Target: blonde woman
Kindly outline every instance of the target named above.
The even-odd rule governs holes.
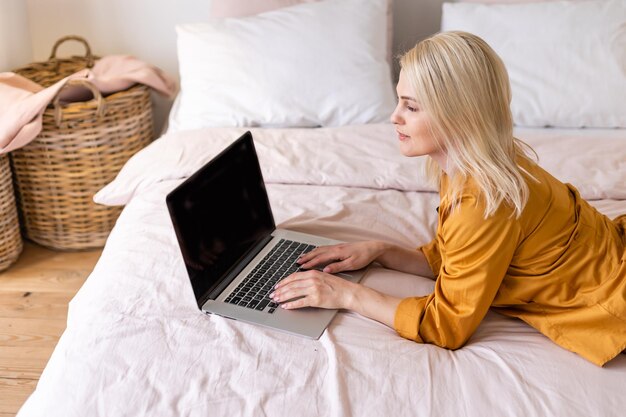
[[[393,327],[402,337],[451,349],[462,348],[491,307],[508,316],[520,318],[561,346],[601,366],[626,348],[626,216],[611,220],[598,212],[582,199],[574,187],[560,182],[536,164],[528,155],[529,148],[512,136],[511,94],[507,72],[501,60],[481,38],[465,32],[448,32],[435,35],[419,43],[401,58],[401,70],[397,86],[398,104],[390,120],[396,125],[401,153],[410,157],[429,156],[429,173],[439,185],[441,198],[436,239],[417,249],[398,247],[385,242],[371,241],[317,248],[298,260],[305,269],[328,264],[322,271],[313,270],[296,273],[278,283],[271,297],[287,310],[308,306],[349,309]],[[386,267],[436,279],[435,292],[427,296],[399,299],[335,277],[332,273],[364,267],[374,260]]]

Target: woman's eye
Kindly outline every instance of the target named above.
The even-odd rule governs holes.
[[[410,106],[407,105],[407,109],[412,112],[417,112],[418,110],[417,108]]]

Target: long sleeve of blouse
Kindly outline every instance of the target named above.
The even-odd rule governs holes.
[[[518,222],[511,216],[511,212],[502,206],[493,216],[484,219],[484,206],[469,192],[462,196],[459,207],[452,211],[442,203],[439,210],[439,225],[436,239],[421,248],[437,278],[434,292],[428,296],[407,298],[401,302],[396,312],[394,326],[401,336],[418,342],[429,343],[451,349],[460,348],[474,332],[488,311],[505,275],[517,246],[520,233]]]

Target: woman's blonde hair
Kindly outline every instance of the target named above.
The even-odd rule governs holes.
[[[420,42],[400,58],[400,65],[415,94],[421,109],[429,114],[431,121],[431,129],[438,146],[446,151],[449,165],[452,169],[447,195],[454,209],[460,202],[460,197],[467,178],[472,178],[481,190],[485,205],[485,218],[492,216],[503,202],[512,208],[516,217],[520,215],[528,199],[529,189],[522,173],[530,175],[517,164],[517,158],[529,159],[530,146],[513,137],[513,123],[510,108],[511,94],[508,74],[502,61],[487,43],[477,36],[466,32],[454,31],[436,34]],[[430,158],[427,165],[427,176],[439,184],[442,169]]]

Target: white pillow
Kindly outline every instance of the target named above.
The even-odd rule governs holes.
[[[626,127],[626,0],[590,0],[586,1],[563,1],[540,3],[493,5],[462,3],[456,4],[446,3],[443,7],[442,30],[463,30],[481,36],[500,56],[506,65],[512,85],[512,110],[515,123],[521,126],[594,127]]]
[[[170,115],[170,132],[212,126],[312,127],[317,126],[336,126],[387,121],[396,103],[389,66],[386,60],[386,0],[329,0],[303,4],[242,18],[213,19],[207,23],[177,25],[181,91]]]

